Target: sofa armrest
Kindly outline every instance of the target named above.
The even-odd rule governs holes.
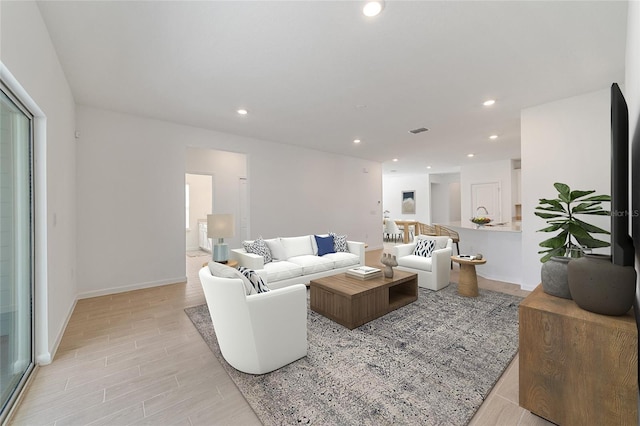
[[[451,262],[452,248],[446,246],[446,248],[433,251],[432,256],[432,272],[436,278],[438,282],[438,286],[441,287],[447,285],[449,282],[450,276]]]
[[[295,354],[295,359],[307,354],[307,288],[303,283],[290,286],[263,293],[247,296],[246,300],[252,325],[257,350],[262,353],[258,356],[266,362],[267,358],[276,358],[289,357]]]
[[[231,260],[237,260],[239,265],[250,269],[257,270],[264,269],[264,260],[263,256],[251,253],[247,253],[245,249],[241,248],[237,249],[232,249],[230,253]]]
[[[359,265],[365,265],[365,243],[361,242],[359,242],[347,241],[347,245],[350,253],[357,255],[359,258]]]
[[[414,252],[416,244],[414,243],[410,243],[408,244],[400,244],[393,247],[393,252],[396,257],[396,259],[402,257],[410,255]]]

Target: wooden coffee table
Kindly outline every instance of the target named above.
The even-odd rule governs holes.
[[[417,300],[418,296],[418,285],[417,274],[398,270],[394,270],[394,278],[378,277],[366,280],[351,277],[344,273],[310,281],[310,306],[312,310],[348,328],[353,329]]]

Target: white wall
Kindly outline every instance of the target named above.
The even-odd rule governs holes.
[[[159,121],[82,106],[77,106],[77,123],[81,136],[78,145],[78,272],[79,292],[82,297],[185,280],[184,205],[184,176],[186,169],[188,148],[207,148],[247,154],[250,201],[251,233],[253,237],[291,236],[331,231],[347,234],[350,239],[368,242],[370,248],[382,247],[381,222],[381,164],[373,162]],[[218,194],[216,190],[213,203],[219,205]],[[188,172],[204,172],[198,166]],[[96,265],[99,260],[100,273],[96,273]]]
[[[383,176],[383,210],[390,210],[389,218],[394,219],[416,220],[424,223],[431,223],[431,217],[430,204],[431,202],[429,176],[427,174],[409,175],[394,175],[388,174]],[[416,214],[402,214],[402,192],[415,190],[416,204]],[[382,222],[382,215],[380,215],[380,225]]]
[[[481,163],[465,165],[461,167],[460,176],[461,208],[461,220],[465,221],[477,215],[472,208],[472,202],[471,185],[476,184],[498,182],[500,186],[501,212],[501,221],[507,222],[511,220],[512,201],[511,194],[512,196],[511,160],[502,160],[498,161]],[[496,212],[488,212],[493,215]]]
[[[460,221],[461,200],[460,187],[460,173],[439,173],[437,174],[429,174],[429,178],[431,191],[431,206],[430,211],[432,223],[441,224]]]
[[[46,286],[36,290],[36,361],[45,364],[49,362],[52,354],[62,335],[63,329],[74,305],[76,292],[76,169],[74,100],[43,21],[35,2],[11,2],[1,1],[0,6],[0,59],[46,116],[45,158],[36,156],[37,167],[46,169],[46,205],[42,210],[46,217],[46,252],[43,258],[36,259],[38,276],[42,275],[46,281],[36,284]]]
[[[207,216],[212,213],[213,201],[213,176],[210,174],[186,174],[185,178],[185,182],[189,187],[189,227],[186,231],[186,250],[199,250],[199,222],[202,221],[206,222]]]
[[[186,169],[188,173],[197,173],[213,175],[213,213],[220,214],[234,214],[236,230],[234,237],[224,239],[230,248],[240,247],[242,239],[240,235],[240,197],[241,193],[239,188],[240,178],[247,178],[247,155],[239,153],[219,150],[195,148],[187,148]]]
[[[609,88],[602,90],[526,109],[521,114],[522,186],[522,244],[523,288],[531,291],[540,281],[539,243],[553,234],[535,232],[546,225],[543,219],[536,217],[533,212],[538,203],[539,198],[553,198],[557,193],[552,184],[556,182],[567,183],[572,189],[595,190],[597,194],[610,194],[610,99]],[[589,222],[609,230],[611,220],[607,217],[590,217]],[[608,236],[599,234],[598,238],[608,241]]]

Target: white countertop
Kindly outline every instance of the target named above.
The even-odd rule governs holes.
[[[478,227],[473,223],[469,221],[465,222],[452,222],[439,224],[446,227],[448,227],[482,231],[505,232],[521,232],[521,221],[513,222],[507,222],[503,224],[498,224],[490,223],[490,224]]]

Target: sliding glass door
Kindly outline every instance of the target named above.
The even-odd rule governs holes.
[[[4,419],[10,406],[33,367],[33,243],[34,239],[33,224],[32,155],[32,117],[24,107],[0,84],[0,389],[1,423]]]

